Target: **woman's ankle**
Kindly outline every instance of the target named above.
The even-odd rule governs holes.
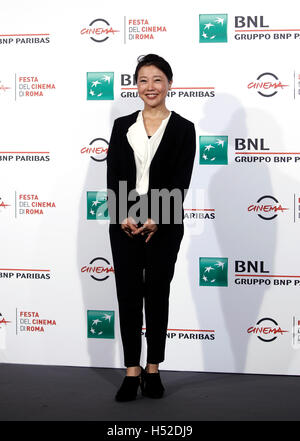
[[[158,373],[159,364],[157,364],[147,363],[146,370],[147,373]]]
[[[126,376],[139,376],[141,373],[141,367],[139,366],[135,366],[131,367],[127,367],[126,374]]]

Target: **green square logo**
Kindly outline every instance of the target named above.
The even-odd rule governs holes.
[[[114,339],[114,311],[105,311],[87,310],[87,338],[95,338]]]
[[[114,72],[87,72],[87,100],[114,100]]]
[[[199,43],[222,43],[227,42],[227,14],[199,14]]]
[[[200,272],[199,282],[200,286],[213,286],[228,287],[228,258],[221,258],[201,257],[199,260],[199,274]]]
[[[109,217],[107,203],[107,192],[105,191],[88,191],[87,194],[87,219],[90,220],[109,220]]]
[[[200,151],[199,160],[200,164],[213,165],[228,165],[228,154],[227,156],[228,148],[228,136],[200,136],[199,139]]]

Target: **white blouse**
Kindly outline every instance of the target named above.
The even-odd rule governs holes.
[[[136,165],[136,190],[140,196],[147,193],[149,188],[149,173],[151,162],[162,139],[163,135],[171,114],[171,111],[167,118],[163,120],[160,126],[154,134],[149,138],[146,131],[143,120],[142,111],[140,111],[135,123],[129,127],[127,134],[128,141],[134,152],[134,156]]]

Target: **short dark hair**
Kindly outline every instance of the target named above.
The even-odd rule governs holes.
[[[138,74],[139,70],[144,66],[148,66],[153,65],[162,71],[166,76],[169,82],[171,82],[173,78],[173,73],[171,68],[168,62],[163,58],[155,54],[147,54],[149,55],[145,55],[139,56],[137,60],[138,62],[135,72],[134,76],[135,82],[137,82]]]

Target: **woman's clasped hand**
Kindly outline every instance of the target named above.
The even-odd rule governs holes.
[[[131,238],[138,235],[145,236],[147,236],[145,242],[146,243],[148,243],[152,236],[154,235],[158,228],[157,225],[152,219],[148,218],[146,222],[143,225],[139,226],[138,225],[135,220],[131,217],[124,219],[121,224],[121,227],[124,232]]]

